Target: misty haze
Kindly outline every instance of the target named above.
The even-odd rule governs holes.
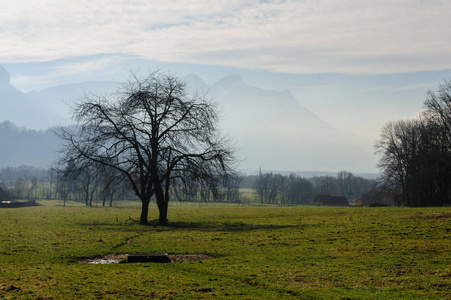
[[[363,139],[338,129],[319,118],[305,107],[288,91],[271,91],[248,85],[238,76],[228,76],[208,86],[196,75],[190,75],[184,78],[190,87],[201,92],[207,92],[207,97],[218,103],[221,110],[221,129],[235,139],[241,163],[240,169],[256,171],[260,168],[271,171],[299,172],[303,171],[318,172],[337,172],[341,170],[355,170],[360,173],[375,173],[375,160],[368,146]],[[62,125],[66,126],[71,124],[70,113],[70,105],[83,97],[84,93],[106,95],[113,93],[119,84],[112,82],[89,82],[53,87],[38,91],[23,93],[14,88],[9,81],[9,73],[2,67],[0,86],[5,105],[0,114],[0,119],[6,120],[1,127],[1,137],[9,141],[1,150],[0,167],[27,165],[49,167],[58,145],[57,137],[52,138],[51,130]]]
[[[315,0],[289,1],[214,1],[182,0],[154,1],[24,0],[1,3],[0,17],[0,299],[426,299],[450,299],[451,274],[451,0],[389,1],[337,1]]]

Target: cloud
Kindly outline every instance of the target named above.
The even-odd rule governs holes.
[[[108,73],[113,73],[118,71],[118,69],[122,69],[121,64],[128,58],[126,57],[115,55],[109,56],[89,57],[84,59],[79,58],[59,63],[53,66],[48,66],[41,70],[42,72],[38,74],[28,75],[17,75],[13,74],[11,78],[11,85],[21,87],[23,84],[29,88],[24,91],[26,91],[34,87],[40,87],[57,82],[60,84],[64,82],[72,82],[76,79],[85,80],[85,78],[92,78],[92,74],[99,78]]]
[[[424,91],[428,90],[433,89],[438,86],[441,82],[437,81],[433,81],[435,82],[424,82],[413,84],[401,84],[403,83],[394,84],[383,86],[378,86],[367,89],[366,91],[370,92],[377,91],[408,91],[412,90],[417,91]]]
[[[0,38],[2,42],[0,62],[15,62],[42,61],[110,53],[134,54],[149,59],[170,62],[185,62],[201,64],[223,65],[290,73],[328,73],[332,72],[374,74],[408,72],[451,68],[451,42],[448,38],[451,34],[451,2],[444,0],[410,1],[377,0],[359,1],[310,0],[298,1],[215,1],[197,0],[167,1],[159,3],[152,1],[126,1],[112,0],[92,1],[24,0],[7,4],[0,12]]]

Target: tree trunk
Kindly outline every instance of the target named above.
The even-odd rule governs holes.
[[[90,186],[86,187],[85,194],[85,205],[88,206],[89,206],[89,187]]]
[[[168,206],[165,197],[161,183],[158,182],[155,186],[155,194],[157,202],[159,213],[159,225],[166,225],[168,224],[167,215]]]
[[[149,225],[148,218],[149,209],[150,197],[147,199],[141,199],[142,203],[142,205],[140,221],[139,223],[142,225]]]
[[[91,192],[90,195],[89,205],[92,206],[92,202],[94,195],[95,191],[95,187],[94,187]],[[96,200],[96,204],[97,206],[97,202]]]
[[[53,178],[51,178],[50,182],[49,195],[48,199],[51,200],[52,198],[52,192]]]
[[[164,201],[158,206],[159,208],[159,225],[167,225],[168,223],[167,215],[168,209],[168,202]]]

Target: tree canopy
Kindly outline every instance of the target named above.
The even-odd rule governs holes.
[[[92,167],[116,174],[115,179],[125,180],[142,202],[141,224],[148,224],[148,209],[151,197],[155,196],[159,211],[159,224],[166,224],[169,198],[171,185],[181,185],[194,182],[199,183],[212,190],[215,196],[219,186],[227,183],[234,174],[234,160],[233,149],[229,140],[219,132],[218,125],[219,120],[216,106],[203,95],[190,91],[185,83],[176,76],[159,72],[155,72],[145,77],[135,75],[114,94],[109,96],[86,94],[74,108],[73,115],[77,125],[62,129],[60,136],[63,141],[62,160],[68,167],[68,172],[76,175],[88,167]]]

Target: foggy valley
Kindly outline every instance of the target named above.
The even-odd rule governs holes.
[[[189,88],[207,93],[207,97],[217,103],[220,110],[221,120],[221,127],[235,143],[241,163],[239,168],[245,172],[254,173],[260,169],[277,172],[337,172],[341,170],[350,170],[357,173],[376,173],[376,161],[372,151],[372,146],[365,140],[338,129],[319,118],[300,103],[289,90],[283,91],[267,90],[246,84],[238,75],[229,76],[209,85],[196,75],[190,75],[183,77]],[[59,142],[53,132],[59,126],[67,126],[71,124],[70,106],[86,93],[91,94],[108,95],[116,90],[118,83],[112,82],[89,82],[62,85],[25,93],[14,88],[10,82],[10,75],[6,69],[0,66],[0,97],[2,101],[2,108],[0,112],[0,138],[3,142],[0,151],[0,167],[27,165],[42,167],[49,167],[56,154]]]

